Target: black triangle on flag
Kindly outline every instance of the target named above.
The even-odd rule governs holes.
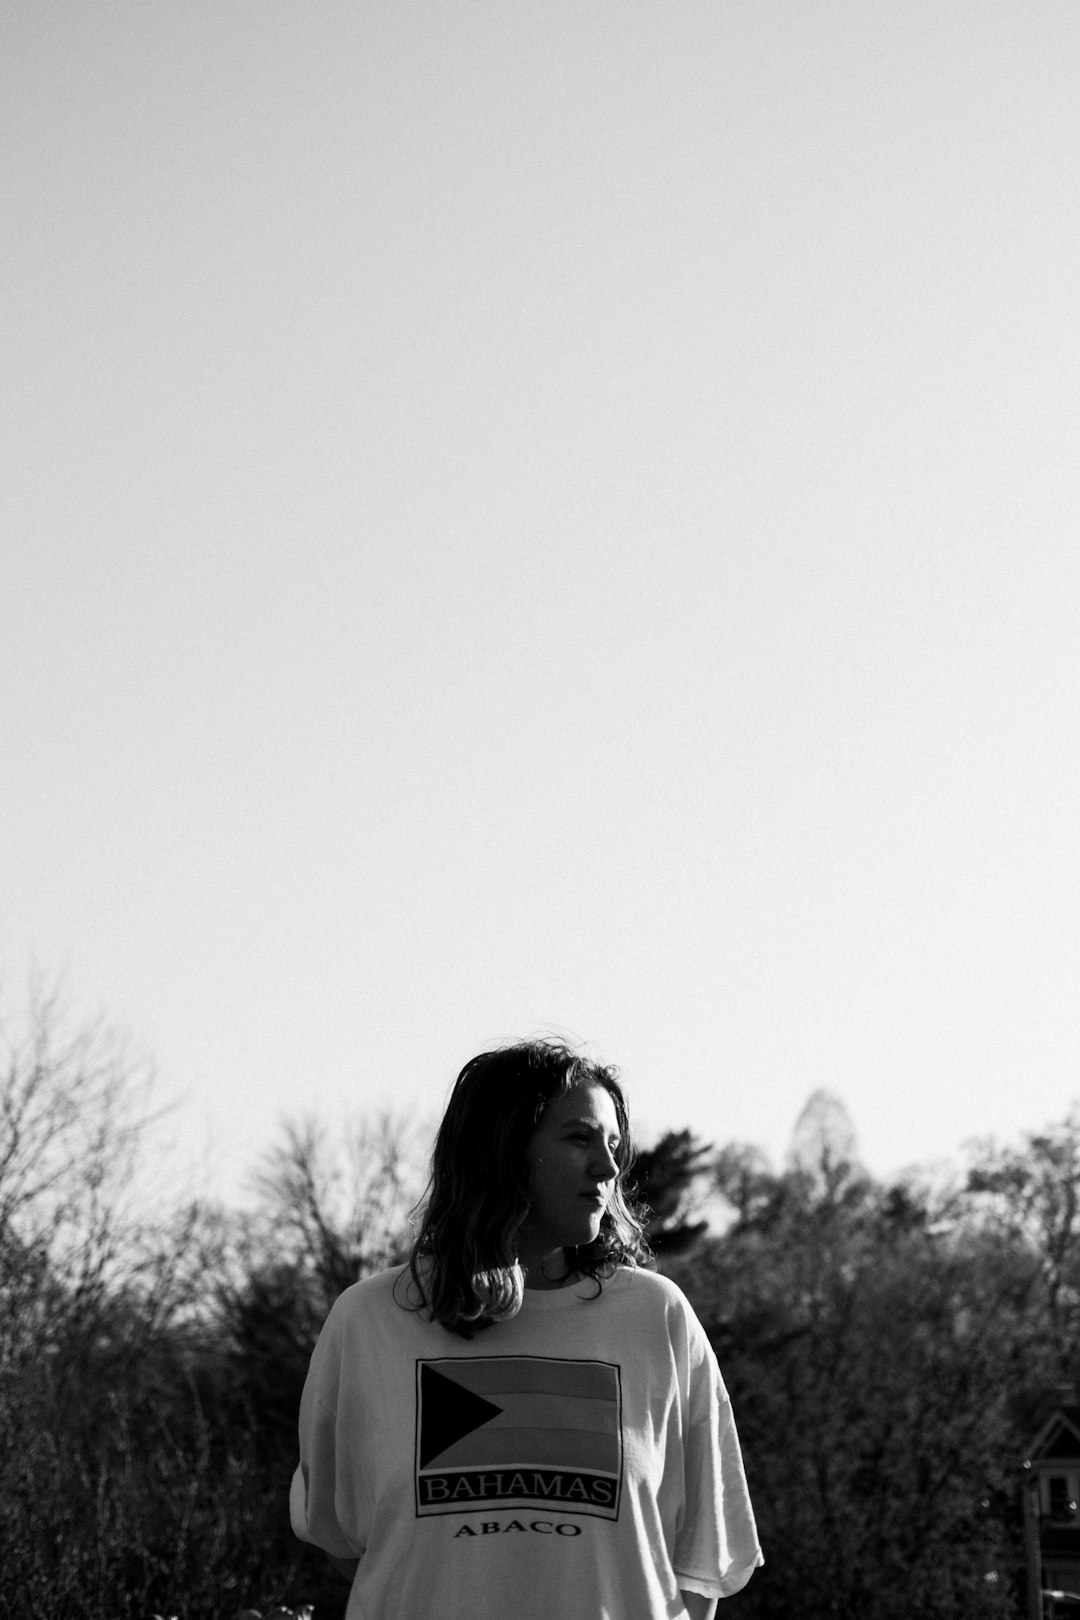
[[[421,1367],[421,1425],[419,1466],[423,1468],[454,1443],[500,1414],[504,1410],[423,1363]]]

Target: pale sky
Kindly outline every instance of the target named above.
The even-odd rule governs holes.
[[[1080,555],[1080,7],[1069,3],[600,0],[126,3],[8,0],[0,20],[4,477],[0,483],[0,954],[14,1004],[29,960],[64,975],[78,1005],[104,1009],[155,1057],[183,1147],[230,1196],[288,1114],[398,1108],[434,1120],[456,1069],[478,1049],[517,1035],[557,1029],[620,1065],[644,1135],[687,1125],[712,1142],[752,1141],[780,1160],[803,1102],[820,1085],[844,1097],[867,1165],[881,1176],[1061,1118],[1080,1089]]]

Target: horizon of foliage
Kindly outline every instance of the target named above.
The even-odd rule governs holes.
[[[57,996],[37,995],[21,1019],[0,1021],[0,1595],[26,1620],[221,1620],[283,1608],[329,1620],[342,1616],[348,1590],[323,1557],[291,1536],[286,1498],[296,1458],[296,1411],[311,1349],[330,1304],[345,1286],[404,1257],[425,1175],[403,1127],[384,1120],[335,1131],[312,1117],[290,1121],[260,1167],[254,1211],[195,1201],[150,1216],[129,1195],[150,1117],[148,1079],[107,1027],[68,1028]],[[806,1108],[783,1171],[746,1144],[704,1144],[687,1128],[670,1131],[639,1157],[635,1173],[659,1267],[683,1287],[715,1347],[734,1405],[767,1564],[729,1605],[747,1620],[895,1620],[1014,1616],[1023,1607],[1022,1456],[1052,1393],[1076,1381],[1080,1346],[1080,1117],[1076,1113],[1011,1147],[984,1146],[953,1180],[878,1182],[859,1167],[843,1107],[821,1093]],[[719,1201],[726,1219],[717,1231],[702,1216]]]

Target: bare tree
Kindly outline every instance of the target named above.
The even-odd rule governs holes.
[[[1080,1325],[1080,1110],[1075,1106],[1060,1124],[1025,1136],[1020,1147],[999,1148],[989,1142],[980,1144],[968,1175],[967,1192],[982,1228],[1016,1238],[1037,1261],[1044,1293],[1051,1336],[1065,1377],[1075,1376]]]
[[[395,1263],[409,1246],[408,1215],[420,1194],[423,1179],[415,1132],[401,1119],[385,1113],[374,1120],[359,1118],[335,1131],[311,1114],[282,1123],[283,1141],[268,1153],[254,1179],[263,1207],[271,1219],[277,1248],[305,1261],[321,1283],[328,1301],[357,1278]]]
[[[859,1171],[855,1130],[846,1107],[838,1095],[821,1087],[810,1096],[796,1123],[789,1152],[789,1168],[806,1176],[819,1193],[832,1196]]]
[[[132,1224],[126,1205],[139,1140],[150,1118],[151,1066],[134,1058],[126,1038],[102,1019],[80,1024],[69,1014],[59,987],[32,982],[23,1014],[0,1009],[0,1294],[1,1336],[8,1340],[16,1325],[40,1327],[42,1311],[92,1317],[92,1304],[117,1266]]]

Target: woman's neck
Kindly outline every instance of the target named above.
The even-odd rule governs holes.
[[[526,1290],[551,1290],[565,1287],[576,1278],[577,1273],[565,1249],[556,1249],[545,1254],[519,1255],[519,1262],[524,1273]]]

